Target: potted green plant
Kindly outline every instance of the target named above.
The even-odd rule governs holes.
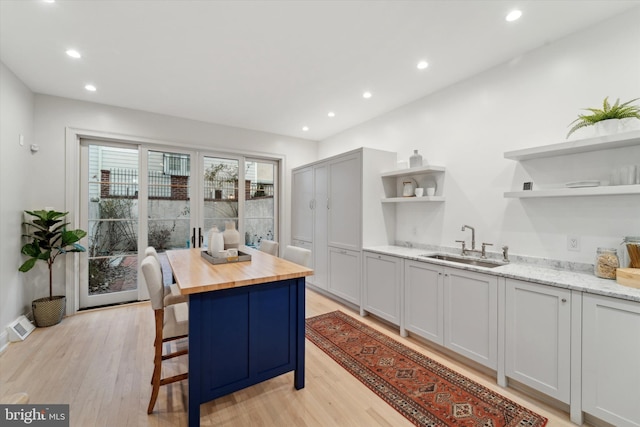
[[[77,243],[88,233],[80,229],[74,230],[66,230],[68,223],[63,221],[68,212],[60,212],[53,210],[24,211],[35,218],[30,222],[24,222],[28,227],[28,233],[23,236],[31,241],[22,247],[21,253],[29,257],[18,269],[22,272],[26,272],[32,269],[38,260],[46,261],[49,272],[49,296],[32,301],[32,309],[35,322],[38,327],[52,326],[60,322],[64,314],[66,300],[65,296],[53,296],[53,266],[57,256],[71,252],[83,252],[87,249]]]
[[[576,120],[568,125],[572,126],[567,135],[567,138],[573,133],[579,129],[600,123],[606,120],[616,119],[617,120],[630,118],[640,119],[640,106],[632,105],[631,104],[640,98],[636,98],[621,104],[620,103],[618,98],[612,106],[608,101],[608,96],[604,99],[602,109],[592,108],[584,108],[592,114],[580,114]],[[616,128],[618,126],[616,122]]]

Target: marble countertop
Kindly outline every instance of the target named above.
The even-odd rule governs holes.
[[[640,289],[620,285],[614,280],[601,279],[592,274],[549,268],[523,263],[510,263],[492,268],[476,266],[429,258],[422,256],[448,252],[388,245],[384,246],[364,247],[365,251],[400,257],[413,260],[490,274],[502,277],[516,279],[594,294],[640,302]],[[447,253],[453,255],[460,254]]]

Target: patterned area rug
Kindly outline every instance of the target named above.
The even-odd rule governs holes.
[[[542,427],[547,423],[547,419],[529,410],[411,349],[349,316],[338,311],[306,319],[306,337],[413,423],[419,426],[517,427]]]

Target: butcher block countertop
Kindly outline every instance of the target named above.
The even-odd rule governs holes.
[[[251,255],[251,261],[245,261],[214,265],[205,260],[201,255],[202,248],[171,250],[166,252],[170,264],[177,284],[181,294],[185,295],[253,285],[313,275],[313,270],[308,268],[245,246],[242,246],[238,249]]]

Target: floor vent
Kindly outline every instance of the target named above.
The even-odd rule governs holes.
[[[23,341],[36,327],[23,315],[22,315],[8,326],[7,328],[9,336],[9,341],[14,342],[19,341]]]

